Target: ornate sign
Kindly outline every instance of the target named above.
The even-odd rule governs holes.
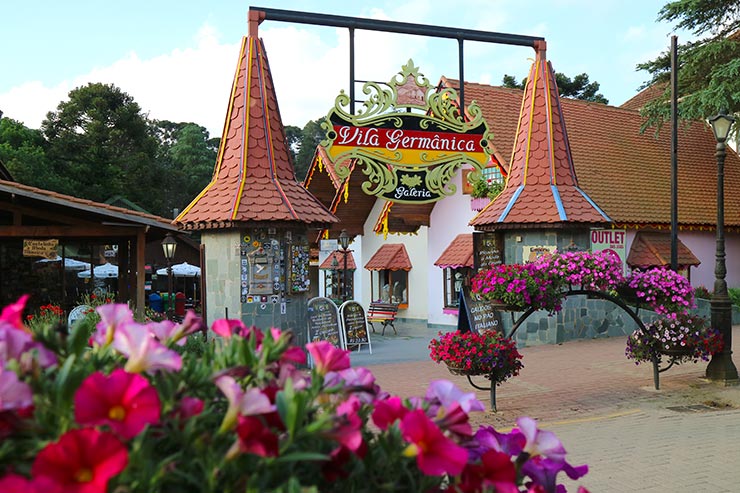
[[[468,179],[479,179],[491,153],[488,147],[489,129],[475,101],[467,107],[468,122],[463,118],[454,102],[458,100],[456,91],[450,88],[437,91],[409,60],[399,73],[391,79],[386,88],[375,82],[366,82],[362,91],[370,96],[355,116],[346,109],[351,101],[343,90],[322,125],[327,134],[322,144],[335,164],[335,171],[341,180],[351,173],[350,160],[356,160],[355,168],[361,169],[368,179],[361,185],[364,192],[393,202],[412,203],[428,203],[456,193],[456,187],[449,182],[463,163],[470,163],[474,168]]]

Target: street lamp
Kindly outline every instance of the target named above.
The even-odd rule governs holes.
[[[717,141],[716,149],[717,167],[717,223],[715,277],[714,292],[710,302],[711,322],[712,326],[721,332],[723,340],[723,350],[713,356],[706,370],[706,377],[711,380],[721,381],[727,384],[737,383],[738,379],[737,370],[732,360],[732,337],[731,304],[725,279],[726,275],[724,225],[724,179],[725,143],[735,119],[731,116],[720,114],[709,119],[715,137]]]
[[[168,319],[172,319],[174,305],[173,294],[172,263],[176,251],[177,243],[171,233],[167,233],[162,242],[163,253],[167,262],[168,284],[168,292],[167,315]]]
[[[348,295],[347,278],[347,258],[349,242],[349,236],[344,228],[339,235],[339,242],[342,249],[344,258],[343,281],[343,287],[342,298],[343,302],[347,300]]]

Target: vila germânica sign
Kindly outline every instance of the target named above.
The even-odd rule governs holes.
[[[364,192],[393,202],[412,203],[428,203],[456,193],[456,186],[450,182],[463,163],[469,163],[475,168],[469,179],[476,180],[491,155],[488,149],[489,129],[478,106],[474,103],[468,106],[469,122],[463,119],[454,103],[457,99],[456,91],[448,88],[437,91],[409,60],[399,73],[385,86],[370,81],[364,85],[363,92],[370,96],[356,115],[348,113],[349,97],[342,91],[322,125],[327,137],[322,143],[333,162],[338,176],[343,180],[357,167],[368,177],[362,186]]]

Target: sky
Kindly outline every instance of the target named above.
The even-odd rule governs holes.
[[[39,128],[46,114],[68,98],[69,90],[94,82],[111,83],[132,96],[149,118],[181,122],[195,122],[207,128],[212,137],[221,136],[242,37],[248,34],[247,18],[250,7],[255,7],[386,20],[546,38],[547,56],[556,71],[572,77],[584,72],[601,85],[600,91],[612,105],[619,105],[636,94],[649,75],[635,65],[652,59],[670,47],[670,36],[677,33],[679,43],[687,41],[667,23],[657,23],[658,12],[667,0],[458,0],[346,1],[250,0],[254,3],[232,0],[128,0],[122,3],[87,0],[1,0],[0,13],[0,111],[31,128]],[[265,20],[259,27],[259,35],[265,43],[283,123],[300,127],[327,114],[341,90],[349,91],[349,37],[347,29]],[[388,82],[410,58],[433,85],[442,76],[458,79],[458,43],[454,40],[359,30],[355,31],[355,79]],[[464,72],[466,81],[500,86],[504,74],[525,78],[535,55],[532,48],[480,42],[464,42]],[[361,84],[356,85],[357,97],[362,97]]]

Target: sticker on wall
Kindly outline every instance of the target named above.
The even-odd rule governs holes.
[[[280,308],[280,313],[283,315],[287,314],[286,313],[286,303],[284,302],[282,302]]]
[[[271,303],[276,304],[279,302],[279,296],[275,295],[271,295],[270,298]]]
[[[249,303],[253,303],[254,301],[253,297],[251,296],[247,296],[246,298],[246,302]]]

